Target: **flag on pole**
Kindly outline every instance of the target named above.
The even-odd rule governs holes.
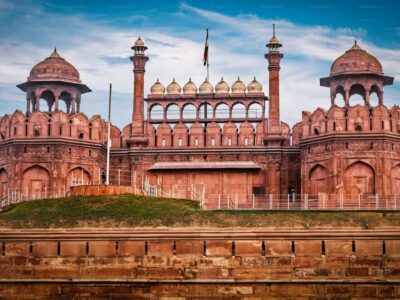
[[[204,49],[203,64],[204,66],[207,65],[208,61],[208,29],[206,29],[206,34],[205,45]]]

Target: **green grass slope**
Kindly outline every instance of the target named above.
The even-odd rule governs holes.
[[[20,203],[12,206],[6,211],[0,212],[0,228],[62,228],[95,227],[158,227],[162,226],[177,227],[303,227],[307,224],[311,227],[361,227],[367,221],[370,228],[400,226],[400,212],[365,212],[331,211],[324,212],[310,211],[206,211],[200,210],[198,203],[192,201],[145,197],[128,195],[121,195],[117,196],[77,197],[58,199],[39,200]]]

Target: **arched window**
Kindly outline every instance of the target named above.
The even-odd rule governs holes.
[[[229,118],[229,107],[228,105],[224,103],[221,103],[217,105],[215,111],[215,117],[218,118]]]
[[[175,119],[179,119],[180,117],[180,110],[179,106],[175,104],[172,104],[167,107],[166,117],[168,120]]]
[[[188,104],[183,107],[183,113],[182,111],[183,117],[183,119],[195,119],[196,117],[196,107],[192,104]]]
[[[365,105],[365,88],[360,84],[354,84],[350,89],[349,94],[350,98],[349,101],[351,106],[358,105]]]
[[[251,118],[259,118],[263,117],[263,110],[261,105],[257,103],[254,103],[250,105],[248,109],[248,117]]]
[[[246,106],[241,103],[236,103],[232,108],[232,118],[245,118],[246,116]]]
[[[162,120],[164,118],[163,114],[164,110],[162,106],[158,104],[153,106],[152,106],[150,110],[150,119],[153,120]]]
[[[199,112],[199,118],[202,119],[211,119],[213,116],[213,109],[211,105],[207,103],[204,103],[200,105]]]
[[[375,85],[371,87],[370,92],[370,96],[369,101],[371,106],[378,106],[379,104],[379,96],[378,98],[379,88]]]

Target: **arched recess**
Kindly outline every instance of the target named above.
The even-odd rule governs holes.
[[[400,193],[400,164],[399,164],[392,168],[391,175],[392,193],[394,195],[399,195]]]
[[[213,110],[212,106],[208,103],[204,103],[200,105],[199,110],[199,118],[202,119],[211,119],[213,116]]]
[[[263,109],[261,105],[262,104],[257,103],[253,103],[249,105],[248,110],[248,117],[251,118],[259,118],[263,117]]]
[[[34,198],[45,198],[46,193],[46,189],[50,187],[50,174],[47,169],[39,165],[35,165],[28,168],[23,172],[22,181],[22,191],[24,195]]]
[[[81,167],[77,167],[72,169],[68,172],[67,179],[67,187],[83,185],[89,185],[91,182],[91,177],[90,173],[83,168]]]
[[[232,118],[245,118],[246,116],[246,109],[245,105],[239,102],[239,103],[234,104],[232,107],[231,114],[232,114]]]
[[[49,90],[45,90],[45,91],[41,93],[39,100],[40,102],[42,99],[45,100],[47,105],[48,111],[52,111],[53,106],[55,102],[55,97],[53,91]],[[45,111],[44,109],[41,111]]]
[[[329,172],[326,168],[319,164],[317,164],[311,169],[309,173],[310,189],[310,194],[315,195],[319,194],[320,193],[328,193],[329,191]]]
[[[374,107],[379,105],[379,98],[380,90],[378,86],[377,85],[373,85],[371,88],[369,94],[370,92],[369,101],[370,105]]]
[[[150,107],[150,119],[153,120],[162,120],[164,117],[164,111],[163,107],[159,104],[156,104]]]
[[[1,168],[0,171],[0,199],[7,194],[8,190],[8,176],[7,171],[3,168]]]
[[[176,104],[171,104],[167,106],[166,111],[166,118],[169,120],[173,119],[174,120],[179,119],[180,117],[180,109],[178,105]]]
[[[353,85],[352,85],[349,91],[349,102],[351,106],[357,105],[365,105],[365,98],[366,92],[364,86],[360,84],[355,84]]]
[[[345,105],[345,99],[344,101],[345,93],[344,88],[342,86],[338,86],[336,89],[335,94],[335,99],[334,103],[338,106],[340,107],[344,107]]]
[[[184,106],[182,110],[182,115],[183,119],[195,119],[196,117],[196,109],[195,105],[189,103],[185,105]]]
[[[348,166],[345,172],[345,184],[346,192],[350,194],[354,194],[357,190],[358,193],[367,194],[375,194],[375,171],[371,166],[366,163],[361,161],[358,161]]]
[[[65,112],[70,113],[72,101],[72,96],[69,92],[65,91],[64,91],[60,94],[59,99],[59,100],[63,100],[59,102],[59,109],[64,111]]]

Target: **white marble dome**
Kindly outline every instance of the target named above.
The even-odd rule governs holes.
[[[200,85],[199,89],[199,93],[204,94],[213,93],[214,89],[212,84],[208,82],[207,77],[204,82]]]
[[[175,81],[175,77],[172,82],[167,86],[167,94],[180,94],[181,92],[181,86]]]
[[[238,78],[232,86],[231,89],[232,89],[232,93],[245,93],[246,89],[246,85],[241,81],[239,77]]]
[[[254,77],[253,81],[252,81],[248,84],[247,89],[248,93],[262,93],[262,85],[257,81],[255,77]]]
[[[223,80],[223,78],[221,78],[221,79],[217,84],[215,87],[216,94],[217,93],[229,93],[230,87],[228,83]]]
[[[186,94],[196,94],[197,92],[197,86],[192,82],[191,77],[188,82],[183,86],[183,93]]]
[[[154,95],[161,95],[165,93],[165,87],[160,83],[158,77],[157,80],[151,87],[150,90],[151,90],[151,94]]]

